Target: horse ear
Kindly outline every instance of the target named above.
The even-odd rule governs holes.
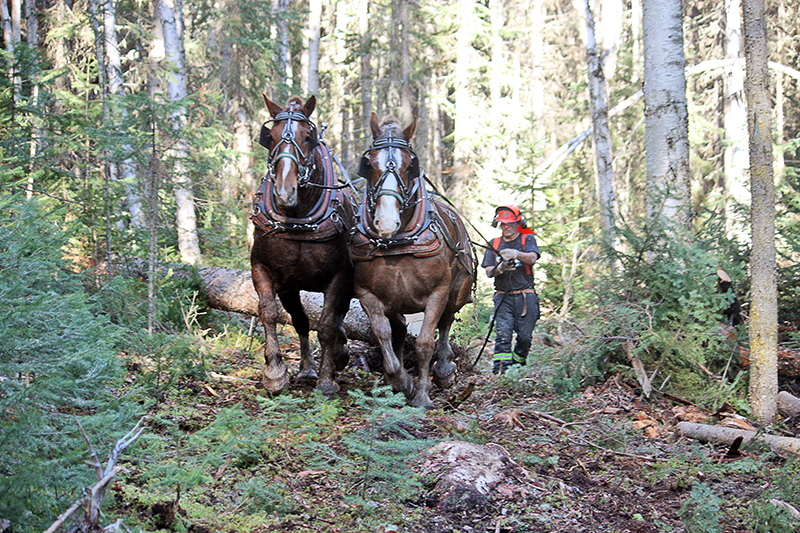
[[[371,115],[370,124],[370,128],[374,139],[378,138],[381,133],[381,129],[379,124],[379,120],[377,114],[373,111]]]
[[[262,93],[266,106],[270,113],[273,118],[280,112],[283,110],[279,105],[272,101],[267,97],[265,93]]]
[[[312,95],[305,103],[303,107],[303,111],[306,117],[310,117],[314,110],[316,106],[316,95]]]
[[[406,140],[410,142],[412,139],[414,137],[417,123],[417,119],[415,116],[412,123],[407,126],[404,130],[404,136]]]

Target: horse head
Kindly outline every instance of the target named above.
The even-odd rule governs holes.
[[[304,103],[300,97],[292,96],[284,108],[264,96],[264,100],[272,118],[272,128],[263,127],[259,143],[270,151],[268,175],[274,184],[274,198],[276,206],[286,209],[298,207],[298,190],[308,182],[314,169],[312,153],[318,142],[317,128],[310,118],[316,106],[316,99],[313,95]]]
[[[389,239],[401,229],[401,219],[404,209],[410,206],[413,199],[416,178],[419,178],[419,163],[410,143],[414,135],[416,127],[416,118],[403,130],[395,119],[387,119],[380,125],[377,116],[373,111],[370,122],[373,139],[372,146],[363,154],[359,169],[359,175],[368,181],[366,197],[373,217],[374,226],[381,238]]]

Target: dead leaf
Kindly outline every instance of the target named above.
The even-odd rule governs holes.
[[[686,406],[680,405],[672,408],[672,413],[678,420],[697,423],[701,423],[708,420],[709,416],[707,413],[697,407],[692,405]]]
[[[520,409],[512,409],[512,410],[496,414],[493,419],[504,423],[511,427],[517,426],[524,429],[524,427],[520,420],[520,416],[525,413]]]

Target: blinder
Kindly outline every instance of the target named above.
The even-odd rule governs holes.
[[[398,148],[406,150],[410,153],[412,160],[408,170],[410,180],[416,180],[420,175],[420,169],[419,160],[410,143],[401,138],[390,137],[386,137],[375,140],[369,149],[364,152],[360,160],[357,175],[368,180],[370,179],[372,170],[369,161],[370,152],[387,148]]]
[[[264,123],[261,128],[259,138],[259,144],[268,150],[272,151],[273,145],[273,141],[271,135],[271,128],[267,125],[271,122],[274,123],[286,120],[290,121],[293,120],[306,123],[310,127],[309,140],[309,154],[316,148],[319,142],[319,135],[317,129],[316,124],[303,113],[299,111],[290,110],[292,111],[282,111],[276,114],[272,120]],[[286,139],[290,141],[293,140],[293,136],[292,139]]]

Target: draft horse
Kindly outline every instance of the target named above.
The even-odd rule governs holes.
[[[283,108],[263,95],[272,120],[262,126],[259,143],[269,150],[268,169],[253,200],[254,243],[251,250],[252,280],[259,297],[258,314],[266,335],[262,381],[266,390],[277,393],[287,386],[290,375],[281,355],[276,332],[278,313],[276,294],[289,314],[300,341],[301,362],[298,378],[317,378],[317,387],[327,396],[335,395],[340,390],[334,379],[334,372],[345,367],[348,360],[342,323],[353,294],[353,271],[347,249],[348,231],[352,225],[356,202],[351,192],[334,177],[331,154],[310,117],[317,104],[313,95],[306,102],[294,95]],[[309,319],[300,300],[300,290],[324,293],[324,304],[317,328],[321,351],[318,375],[309,345]]]
[[[434,198],[426,186],[417,156],[410,145],[416,129],[416,119],[403,130],[395,119],[386,119],[381,126],[374,112],[369,123],[374,141],[363,154],[358,173],[368,183],[351,235],[350,254],[354,264],[354,288],[382,350],[384,371],[388,382],[396,392],[403,392],[412,406],[430,408],[431,373],[439,386],[446,388],[454,383],[456,367],[449,341],[449,331],[456,313],[470,300],[476,277],[476,256],[464,224],[456,212],[445,203]],[[424,312],[424,319],[415,346],[418,359],[417,383],[404,367],[402,349],[407,330],[404,314]],[[430,364],[435,351],[437,356],[432,368]]]

